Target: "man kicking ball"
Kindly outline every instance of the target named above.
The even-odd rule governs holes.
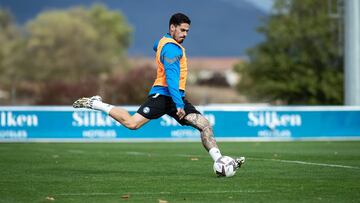
[[[199,130],[201,134],[201,140],[203,145],[215,162],[222,156],[214,138],[212,127],[209,122],[185,97],[186,82],[188,70],[185,49],[181,44],[187,36],[190,28],[191,21],[187,16],[181,13],[178,13],[171,16],[169,23],[169,32],[153,45],[156,53],[157,73],[155,81],[149,93],[148,99],[143,103],[135,114],[131,115],[124,109],[102,102],[102,98],[99,96],[78,99],[73,105],[74,108],[86,108],[103,111],[127,128],[134,130],[138,129],[152,119],[156,119],[166,114],[176,119],[179,124],[191,126]],[[234,164],[234,168],[238,170],[245,161],[245,157],[235,158]]]

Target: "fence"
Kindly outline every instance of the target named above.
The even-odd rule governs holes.
[[[123,141],[198,141],[200,136],[197,130],[187,126],[181,126],[173,119],[166,115],[156,120],[151,121],[140,129],[135,131],[127,129],[103,113],[98,111],[73,109],[72,107],[6,107],[0,107],[0,142],[53,141]],[[209,120],[213,126],[215,136],[217,140],[242,141],[254,140],[258,141],[267,140],[346,140],[351,139],[360,140],[360,107],[346,107],[342,106],[322,107],[276,107],[266,106],[262,107],[254,106],[199,106],[198,108]],[[132,113],[136,111],[138,107],[124,107]]]

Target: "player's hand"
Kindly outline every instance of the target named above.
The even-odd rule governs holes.
[[[181,121],[183,119],[186,113],[185,113],[184,109],[180,108],[177,108],[177,113],[176,114],[179,118]]]

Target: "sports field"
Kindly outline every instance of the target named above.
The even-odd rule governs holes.
[[[0,143],[0,202],[10,203],[15,202],[83,202],[87,203],[124,202],[267,202],[360,202],[360,141],[351,141],[347,142],[249,142],[219,143],[223,154],[234,156],[243,155],[247,157],[246,163],[233,178],[217,178],[212,171],[212,161],[200,143],[65,143]]]

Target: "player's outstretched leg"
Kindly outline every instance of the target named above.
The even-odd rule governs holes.
[[[150,120],[137,113],[131,116],[128,112],[128,111],[122,108],[118,108],[106,103],[102,102],[102,98],[99,96],[94,96],[92,97],[84,97],[77,100],[73,103],[73,107],[76,108],[85,108],[97,110],[105,112],[108,115],[120,123],[127,128],[133,130],[139,129],[140,127],[149,121]]]

